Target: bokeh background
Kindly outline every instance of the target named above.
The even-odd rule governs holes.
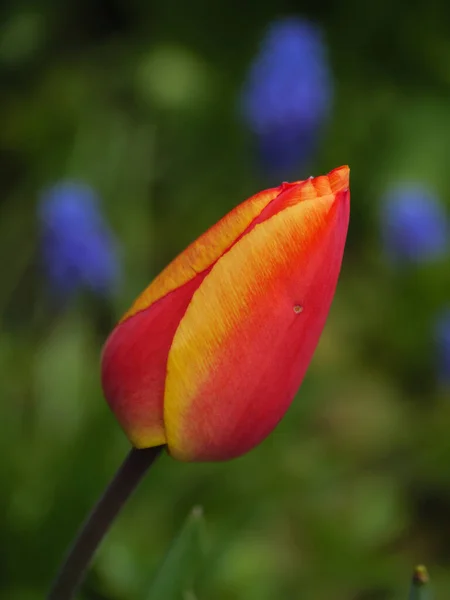
[[[450,210],[450,18],[445,0],[403,3],[398,0],[323,2],[285,0],[257,2],[75,0],[4,1],[0,9],[1,126],[0,131],[0,327],[0,599],[5,600],[41,599],[73,534],[127,452],[128,443],[103,401],[99,380],[99,357],[106,335],[137,294],[187,244],[239,202],[262,188],[326,172],[344,163],[351,166],[352,217],[342,275],[330,317],[301,392],[277,430],[251,454],[226,464],[179,464],[164,455],[154,467],[105,540],[79,597],[88,600],[144,600],[162,559],[193,506],[203,506],[205,533],[201,554],[180,598],[225,600],[314,599],[378,600],[404,598],[412,565],[421,560],[429,566],[437,596],[444,598],[450,589],[450,258],[448,225]]]

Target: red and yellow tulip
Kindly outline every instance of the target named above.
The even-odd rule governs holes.
[[[345,166],[334,170],[327,175],[282,185],[259,193],[239,205],[188,247],[141,294],[110,335],[102,355],[102,382],[107,401],[133,445],[141,449],[166,443],[171,456],[184,461],[224,460],[242,455],[260,442],[273,430],[288,408],[302,381],[325,324],[340,271],[349,219],[349,169]]]

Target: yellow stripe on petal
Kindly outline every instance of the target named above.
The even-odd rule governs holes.
[[[261,212],[280,192],[281,188],[272,188],[253,196],[239,205],[203,234],[171,262],[153,281],[136,300],[121,320],[121,322],[140,311],[145,309],[164,296],[183,285],[208,268],[227,250]]]
[[[214,446],[216,436],[230,426],[229,411],[240,410],[226,394],[227,380],[233,379],[233,372],[240,369],[249,374],[255,366],[254,350],[260,336],[267,335],[262,325],[270,321],[273,311],[280,311],[291,320],[297,300],[302,301],[317,273],[330,268],[336,280],[340,264],[346,229],[345,216],[337,234],[336,251],[329,256],[322,251],[314,252],[316,245],[323,249],[324,240],[334,239],[335,233],[330,227],[330,216],[335,200],[334,193],[320,198],[302,201],[283,210],[254,228],[234,245],[214,266],[195,293],[175,335],[169,354],[164,403],[164,419],[169,450],[177,459],[190,460],[199,456],[209,456],[201,449],[209,445]],[[331,294],[318,309],[326,313],[331,302]],[[315,311],[315,306],[305,306],[301,317],[308,318],[308,311]],[[260,356],[261,366],[264,370],[265,356]],[[222,395],[227,405],[223,406],[218,395]],[[245,385],[251,386],[253,382],[249,381]]]

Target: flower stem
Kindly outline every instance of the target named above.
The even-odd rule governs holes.
[[[59,571],[46,600],[68,600],[73,597],[99,545],[118,514],[149,468],[160,454],[164,446],[145,449],[131,449],[118,471],[82,526]]]

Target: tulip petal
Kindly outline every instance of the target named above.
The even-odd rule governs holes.
[[[284,183],[279,187],[280,192],[278,196],[264,208],[258,216],[252,223],[252,227],[259,223],[263,222],[288,207],[304,201],[313,200],[319,197],[334,194],[348,187],[349,183],[349,166],[343,166],[333,170],[327,175],[314,178],[310,178],[304,181],[291,183]]]
[[[122,322],[138,312],[147,308],[162,297],[193,279],[196,275],[203,272],[216,262],[219,257],[227,250],[261,212],[280,192],[280,188],[272,188],[256,194],[236,207],[198,238],[179,255],[161,272],[136,300],[128,311],[122,318]]]
[[[325,196],[319,195],[326,181],[320,180],[313,199],[300,201],[283,209],[253,228],[218,260],[195,293],[177,330],[168,357],[164,404],[164,417],[169,453],[181,460],[225,460],[241,455],[261,441],[276,425],[287,409],[301,383],[321,334],[333,297],[341,264],[349,215],[348,169],[330,176]]]
[[[120,324],[113,330],[104,347],[102,358],[102,384],[105,396],[112,411],[133,445],[139,449],[164,444],[166,440],[163,418],[163,409],[164,387],[166,375],[167,358],[174,334],[194,292],[202,282],[205,275],[198,275],[186,284]]]

